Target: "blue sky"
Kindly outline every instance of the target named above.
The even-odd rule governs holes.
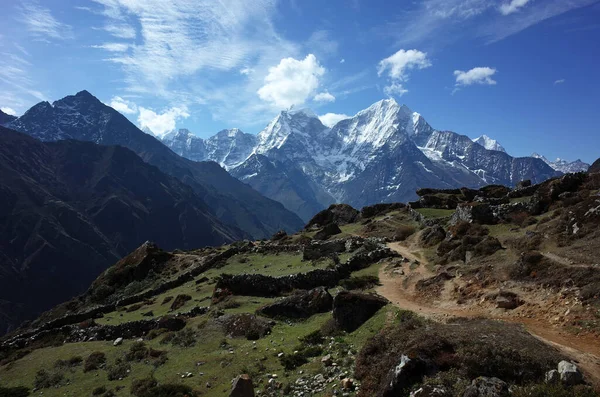
[[[160,133],[173,128],[187,128],[204,138],[224,128],[238,127],[253,134],[259,131],[281,110],[292,105],[311,108],[330,122],[340,115],[351,115],[388,95],[422,114],[434,128],[455,131],[475,138],[484,133],[500,141],[511,154],[521,156],[536,151],[550,158],[582,159],[591,162],[600,156],[600,73],[600,0],[422,0],[418,1],[346,0],[232,0],[228,1],[96,0],[3,1],[0,23],[0,108],[18,115],[40,100],[52,101],[84,89],[121,111],[134,123]]]

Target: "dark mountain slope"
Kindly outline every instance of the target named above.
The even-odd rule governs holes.
[[[17,117],[4,113],[1,109],[0,111],[0,126],[3,126],[15,120],[16,120]]]
[[[304,223],[296,215],[286,209],[279,203],[266,198],[249,186],[232,177],[214,162],[196,162],[180,157],[155,138],[141,131],[120,113],[105,105],[87,91],[83,91],[74,96],[68,96],[52,104],[41,102],[30,109],[22,116],[10,124],[10,128],[24,132],[43,141],[54,141],[66,139],[89,141],[104,145],[120,145],[132,150],[148,163],[157,167],[162,171],[177,178],[192,187],[212,209],[223,222],[236,226],[256,238],[270,237],[275,231],[283,229],[290,232],[300,229]]]
[[[71,141],[43,143],[26,135],[0,127],[0,303],[0,332],[83,291],[100,272],[145,241],[150,240],[170,249],[217,245],[249,236],[240,230],[223,224],[190,187],[144,162],[130,150],[117,146],[100,146],[89,142]]]

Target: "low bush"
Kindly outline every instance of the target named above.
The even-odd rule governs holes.
[[[94,370],[96,370],[104,366],[106,362],[106,357],[104,353],[96,351],[90,354],[85,361],[84,366],[84,372],[88,372]]]
[[[582,385],[571,387],[561,385],[537,384],[532,386],[512,388],[511,397],[597,397],[600,395],[589,386]]]
[[[146,378],[133,381],[131,388],[131,395],[138,397],[196,397],[197,395],[190,386],[179,384],[160,384],[153,378]]]
[[[82,364],[83,360],[80,356],[74,356],[66,360],[64,360],[60,359],[55,362],[54,367],[56,368],[63,369],[72,368],[78,366]]]
[[[176,310],[182,307],[188,301],[192,299],[190,295],[185,294],[181,294],[176,297],[171,305],[170,309],[172,310]]]
[[[180,331],[176,332],[167,332],[160,342],[162,344],[170,343],[174,346],[185,347],[193,347],[196,343],[196,335],[194,331],[190,328],[185,328]]]
[[[12,387],[8,388],[0,386],[0,397],[25,397],[29,396],[29,389],[25,387],[20,386],[18,387]]]
[[[35,378],[34,383],[34,387],[37,389],[49,388],[54,387],[58,387],[65,383],[65,379],[64,375],[60,372],[50,372],[42,369],[37,372]]]
[[[395,240],[399,241],[403,241],[407,239],[410,236],[415,233],[416,230],[415,227],[406,225],[400,225],[396,230],[396,232],[394,236]]]
[[[122,359],[118,358],[113,365],[107,366],[107,374],[108,380],[112,381],[119,380],[126,378],[129,374],[131,367],[129,363]]]

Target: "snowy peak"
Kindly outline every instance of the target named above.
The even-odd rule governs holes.
[[[569,173],[584,172],[588,171],[590,165],[584,162],[579,159],[575,161],[571,162],[563,159],[558,158],[554,161],[550,161],[544,156],[537,153],[532,153],[531,157],[537,158],[542,160],[552,168],[557,171],[565,173]]]
[[[327,128],[322,123],[316,114],[308,109],[299,109],[301,110],[290,109],[281,113],[267,125],[267,127],[258,134],[258,145],[256,149],[256,153],[265,153],[271,150],[282,148],[288,140],[306,142],[306,140],[312,138],[317,139]]]
[[[484,147],[485,149],[498,151],[506,153],[505,149],[498,141],[491,138],[486,135],[483,135],[475,139],[472,141]]]

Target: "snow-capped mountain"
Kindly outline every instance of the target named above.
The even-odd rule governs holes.
[[[378,102],[350,118],[342,120],[330,128],[326,127],[312,111],[305,109],[283,111],[256,136],[236,130],[225,130],[206,140],[193,136],[187,131],[170,134],[162,141],[180,155],[196,160],[213,160],[225,167],[230,173],[270,198],[278,201],[305,220],[333,202],[343,202],[359,207],[380,202],[407,201],[416,198],[415,190],[422,187],[446,188],[467,186],[476,187],[492,183],[512,185],[525,178],[538,182],[559,174],[538,158],[513,158],[494,140],[484,136],[474,141],[468,137],[449,131],[437,131],[419,114],[389,98]]]
[[[6,113],[1,110],[0,111],[0,126],[4,126],[17,119],[17,117]]]
[[[504,152],[506,153],[505,149],[498,141],[491,138],[486,135],[483,135],[473,140],[473,142],[477,143],[484,147],[484,148],[488,150],[492,150]]]
[[[550,161],[544,156],[537,153],[532,153],[531,157],[537,158],[542,160],[552,168],[557,171],[564,173],[568,173],[585,172],[589,169],[590,165],[584,162],[579,159],[575,161],[571,162],[563,159],[558,158],[554,161]]]

